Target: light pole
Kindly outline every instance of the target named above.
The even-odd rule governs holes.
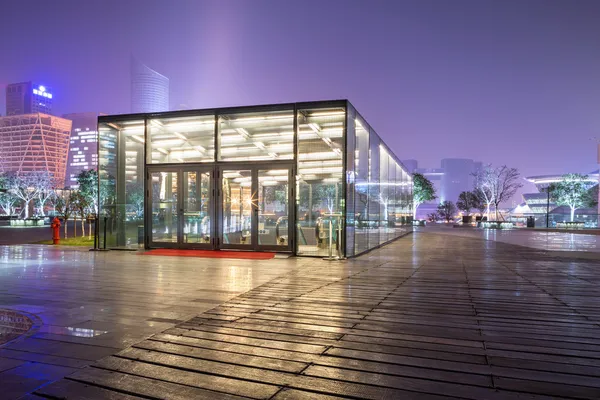
[[[549,214],[550,196],[550,185],[548,185],[546,189],[547,193],[547,204],[546,223],[546,228],[549,228]]]

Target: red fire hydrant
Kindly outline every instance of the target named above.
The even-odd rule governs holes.
[[[53,234],[53,244],[55,245],[59,244],[60,240],[60,229],[61,225],[60,221],[56,216],[51,223],[51,227]]]

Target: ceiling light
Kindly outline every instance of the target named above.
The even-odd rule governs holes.
[[[246,129],[242,128],[237,128],[236,130],[240,135],[246,139],[249,139],[250,137],[250,135]]]
[[[320,133],[321,129],[319,125],[315,123],[309,123],[308,125],[316,134]]]

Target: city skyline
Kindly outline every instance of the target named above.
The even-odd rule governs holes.
[[[456,2],[429,7],[427,2],[378,2],[371,6],[359,3],[311,2],[291,13],[289,5],[260,1],[250,6],[241,2],[181,2],[165,12],[157,1],[141,8],[139,2],[109,2],[111,7],[70,7],[74,2],[60,1],[51,5],[35,2],[42,13],[57,22],[57,28],[48,33],[46,40],[63,43],[67,58],[54,56],[50,46],[35,54],[16,54],[16,47],[34,44],[37,39],[24,34],[0,45],[1,51],[16,55],[0,67],[0,86],[27,80],[46,83],[54,88],[56,114],[95,111],[127,114],[129,106],[129,56],[137,53],[145,63],[171,79],[171,109],[185,103],[194,108],[289,102],[311,99],[347,98],[358,106],[399,156],[417,158],[423,166],[434,166],[441,158],[474,158],[497,165],[506,164],[519,168],[523,175],[596,170],[596,145],[589,139],[599,135],[600,121],[597,110],[600,100],[596,72],[600,67],[598,28],[593,22],[600,6],[593,2],[579,2],[576,8],[563,2],[493,3]],[[95,18],[83,32],[74,36],[63,20]],[[0,29],[6,35],[20,20],[9,17]],[[26,6],[14,5],[6,10],[8,17]],[[331,22],[340,19],[348,22],[343,25]],[[320,84],[306,83],[309,76]],[[525,12],[528,8],[537,10],[531,15]]]

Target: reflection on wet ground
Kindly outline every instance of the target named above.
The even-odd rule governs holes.
[[[600,252],[600,235],[560,232],[548,232],[536,230],[518,229],[502,230],[470,228],[454,228],[450,226],[440,225],[429,225],[424,228],[419,228],[424,232],[448,234],[457,236],[474,238],[528,247],[540,250],[551,251],[588,252]]]
[[[0,309],[0,345],[4,344],[21,336],[29,331],[33,325],[33,321],[28,317],[17,311]]]

